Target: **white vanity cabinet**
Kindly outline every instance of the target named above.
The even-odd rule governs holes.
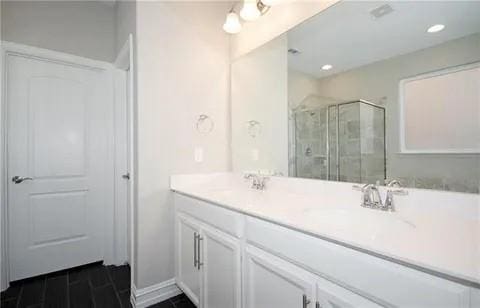
[[[204,227],[200,235],[202,240],[200,241],[201,255],[201,262],[203,263],[200,267],[202,271],[202,285],[201,307],[211,307],[240,308],[241,304],[240,298],[241,294],[241,269],[240,244],[238,240],[220,231],[208,227]]]
[[[382,258],[270,222],[247,215],[207,202],[175,193],[176,247],[176,282],[197,306],[203,308],[326,308],[372,307],[420,307],[479,308],[480,299],[479,290]]]
[[[176,273],[176,281],[178,285],[191,300],[194,304],[198,306],[200,302],[200,272],[197,263],[197,255],[198,251],[197,246],[197,237],[200,233],[200,227],[198,223],[186,216],[181,214],[176,214],[176,236],[175,243]]]
[[[277,257],[253,246],[247,245],[245,250],[244,273],[245,307],[252,308],[290,308],[294,307],[305,308],[342,308],[365,307],[382,307],[344,288],[340,287],[293,264]]]
[[[373,302],[346,289],[334,284],[327,280],[319,277],[316,281],[316,308],[343,308],[366,307],[370,307],[372,308],[381,306]]]
[[[222,308],[241,308],[241,252],[239,239],[210,225],[204,223],[182,211],[176,211],[175,217],[176,231],[175,249],[176,253],[176,283],[192,301],[197,307]],[[197,202],[193,200],[177,198],[175,202],[188,206],[190,202]]]
[[[244,259],[244,297],[245,307],[254,308],[304,308],[311,307],[314,302],[315,292],[315,276],[289,263],[252,246],[247,246],[245,250]]]

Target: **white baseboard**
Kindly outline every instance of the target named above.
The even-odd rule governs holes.
[[[132,285],[131,292],[131,298],[130,296],[131,303],[134,308],[145,308],[147,307],[163,301],[180,294],[181,290],[177,286],[175,283],[175,279],[171,279],[145,288],[140,289],[136,289],[135,285]]]

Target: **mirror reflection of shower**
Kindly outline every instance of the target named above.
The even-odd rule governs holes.
[[[385,121],[385,108],[363,100],[341,103],[333,99],[314,95],[310,95],[303,100],[299,106],[291,110],[292,131],[291,158],[291,175],[298,177],[364,183],[374,183],[378,181],[383,182],[386,176]]]

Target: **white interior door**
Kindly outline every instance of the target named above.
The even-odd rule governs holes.
[[[114,165],[109,160],[109,145],[112,132],[112,103],[107,90],[110,86],[105,71],[17,55],[7,55],[7,101],[8,207],[10,280],[16,280],[104,259],[103,247],[106,205],[112,197],[109,190]],[[17,181],[11,181],[14,176],[23,177]]]
[[[116,93],[115,104],[115,199],[115,264],[120,265],[126,262],[131,262],[130,255],[130,214],[129,206],[131,195],[130,186],[129,155],[130,151],[129,120],[128,82],[127,78],[128,72],[119,69],[115,69],[115,88]]]

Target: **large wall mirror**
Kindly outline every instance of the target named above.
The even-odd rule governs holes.
[[[374,1],[342,1],[255,50],[235,60],[232,64],[232,157],[234,171],[257,171],[281,174],[285,176],[360,183],[382,183],[390,179],[397,179],[406,187],[445,190],[467,193],[479,193],[480,171],[480,1]]]

